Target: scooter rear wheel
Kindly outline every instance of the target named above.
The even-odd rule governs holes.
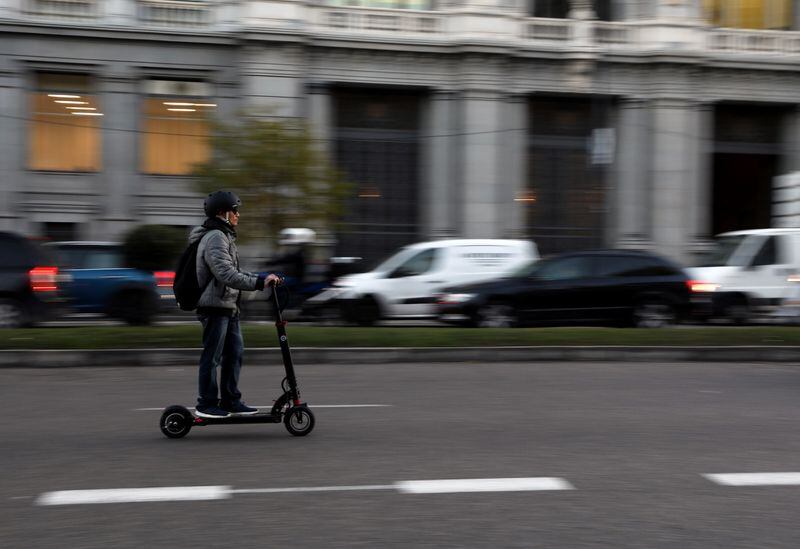
[[[303,436],[307,435],[313,430],[315,423],[315,419],[313,414],[310,409],[305,406],[299,406],[291,408],[285,412],[284,419],[285,426],[289,433],[295,436]]]
[[[166,408],[162,414],[159,424],[160,429],[165,436],[169,438],[182,438],[188,434],[192,426],[193,420],[193,416],[186,407],[178,405],[174,405]]]

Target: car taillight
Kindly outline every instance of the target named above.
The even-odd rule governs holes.
[[[175,276],[175,272],[171,271],[157,271],[159,272],[154,272],[154,274],[156,281],[158,287],[172,287],[174,280]]]
[[[720,288],[719,284],[712,283],[694,280],[688,280],[686,283],[687,287],[693,292],[714,292]]]
[[[29,271],[29,276],[31,287],[34,292],[49,292],[57,290],[57,285],[58,267],[35,267]]]

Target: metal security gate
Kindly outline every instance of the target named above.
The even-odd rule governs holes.
[[[337,232],[336,255],[361,257],[373,263],[404,245],[418,240],[420,232],[419,207],[420,162],[420,96],[416,94],[378,90],[359,90],[345,89],[335,91],[335,152],[337,164],[353,184],[344,221]]]
[[[537,245],[542,254],[547,254],[601,247],[604,242],[605,194],[605,168],[591,163],[590,142],[593,130],[604,125],[607,104],[586,98],[560,98],[533,98],[529,105],[528,178],[526,212],[526,233]]]

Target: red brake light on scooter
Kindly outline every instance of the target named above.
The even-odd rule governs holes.
[[[50,292],[58,290],[57,285],[58,267],[35,267],[29,271],[29,277],[31,288],[34,292]]]
[[[156,281],[158,287],[167,287],[172,288],[175,277],[175,271],[155,271],[154,274]]]

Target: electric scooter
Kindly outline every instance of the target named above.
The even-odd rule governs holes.
[[[283,320],[276,285],[271,283],[272,295],[275,305],[276,325],[286,376],[281,383],[282,393],[274,403],[270,411],[244,416],[230,416],[222,418],[207,418],[197,416],[184,406],[174,405],[167,407],[160,418],[159,426],[163,434],[169,438],[181,438],[187,435],[192,427],[200,427],[210,425],[268,423],[283,423],[290,434],[297,436],[306,436],[313,430],[315,423],[314,415],[305,402],[301,402],[285,327],[287,322]]]

